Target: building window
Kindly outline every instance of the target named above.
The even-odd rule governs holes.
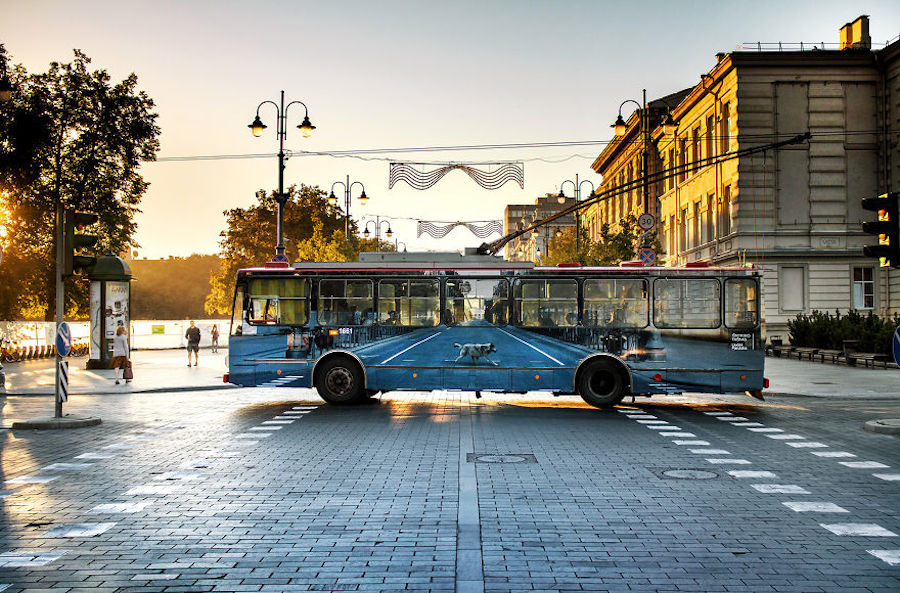
[[[853,267],[852,306],[855,309],[873,309],[875,289],[874,282],[874,270],[870,267]]]
[[[709,115],[706,120],[706,152],[705,156],[707,159],[714,156],[714,141],[715,119],[714,115]]]
[[[731,234],[732,221],[731,189],[730,185],[723,186],[722,206],[720,210],[720,237],[724,237]]]
[[[706,203],[705,224],[705,231],[704,242],[712,241],[715,236],[714,232],[715,200],[715,194],[710,193],[707,197]]]
[[[778,284],[780,307],[781,312],[799,312],[805,310],[806,294],[806,268],[803,266],[780,266],[778,276]]]
[[[687,215],[687,207],[681,209],[681,221],[678,227],[678,249],[679,253],[683,253],[686,249],[686,237]]]
[[[675,248],[676,220],[674,215],[669,216],[668,232],[668,250],[670,254],[675,255]]]
[[[729,134],[730,132],[730,104],[725,102],[722,106],[721,127],[720,133],[721,153],[727,153],[730,148]]]
[[[693,247],[699,246],[701,242],[700,233],[700,202],[698,201],[693,203],[692,234],[691,238]]]
[[[676,166],[675,155],[675,149],[671,147],[668,151],[668,161],[667,166],[669,170],[667,174],[666,185],[667,189],[670,190],[674,188],[675,184],[675,178],[672,169]]]
[[[678,182],[681,183],[686,179],[687,173],[688,150],[687,143],[687,138],[679,139],[680,146],[679,165],[680,167],[678,177]]]
[[[697,170],[699,167],[699,162],[701,158],[700,147],[700,127],[699,125],[692,130],[692,142],[691,151],[692,165],[691,170]]]

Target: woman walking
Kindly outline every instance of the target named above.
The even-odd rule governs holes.
[[[119,326],[116,331],[113,343],[113,356],[110,367],[115,369],[115,384],[120,384],[119,377],[119,368],[123,369],[123,377],[127,383],[132,380],[126,377],[125,371],[129,368],[131,364],[129,360],[130,350],[127,335],[127,329],[123,326]]]
[[[218,352],[219,331],[217,325],[217,324],[214,324],[211,330],[212,350],[213,354]]]

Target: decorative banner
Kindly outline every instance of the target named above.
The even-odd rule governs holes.
[[[492,234],[501,234],[503,231],[502,221],[497,220],[493,221],[485,221],[484,224],[476,224],[473,222],[463,222],[459,221],[446,223],[433,221],[417,221],[417,239],[424,233],[438,239],[442,238],[455,228],[461,226],[468,228],[473,234],[480,238],[485,238]]]
[[[509,181],[516,181],[524,190],[524,164],[520,162],[510,163],[478,163],[476,164],[491,166],[495,165],[499,167],[497,170],[488,172],[470,166],[477,163],[450,163],[433,170],[425,172],[417,170],[413,165],[430,165],[426,163],[410,163],[390,162],[390,168],[389,189],[399,182],[404,181],[411,187],[418,190],[430,189],[448,173],[455,169],[460,169],[482,187],[489,190],[494,190],[499,188]]]

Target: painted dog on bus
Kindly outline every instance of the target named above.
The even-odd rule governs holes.
[[[490,353],[498,351],[493,343],[477,344],[470,343],[466,344],[461,344],[455,343],[453,348],[459,348],[460,353],[454,362],[459,363],[468,356],[473,363],[477,363],[478,359],[483,357],[487,362],[496,367],[498,362],[492,361],[489,357]]]

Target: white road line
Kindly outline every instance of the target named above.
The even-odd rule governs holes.
[[[785,430],[778,428],[764,427],[762,428],[748,428],[749,431],[759,433],[783,433]]]
[[[151,502],[135,502],[133,503],[111,503],[98,505],[92,508],[88,512],[88,514],[133,514],[141,511],[146,507],[153,503]]]
[[[565,366],[565,364],[543,351],[533,345],[526,342],[504,330],[500,328],[500,331],[532,349],[543,355],[561,366]]]
[[[770,478],[774,479],[778,477],[774,472],[768,471],[742,470],[731,470],[727,472],[733,477],[738,478]]]
[[[783,502],[782,504],[796,512],[811,512],[834,513],[848,513],[849,511],[831,502]]]
[[[691,453],[698,454],[724,455],[728,455],[732,454],[728,451],[723,449],[705,448],[700,449],[690,449]]]
[[[874,473],[873,476],[886,481],[900,481],[900,473],[889,474],[879,473]]]
[[[636,421],[641,424],[658,424],[667,425],[670,423],[668,422],[663,420],[655,419],[637,419]]]
[[[751,487],[762,493],[779,494],[810,494],[810,492],[798,485],[772,484],[752,484]]]
[[[790,446],[796,448],[827,448],[828,445],[818,442],[811,442],[805,441],[803,442],[794,442],[786,443]]]
[[[900,550],[867,550],[868,553],[878,558],[892,566],[900,565]]]
[[[101,523],[79,523],[55,526],[37,537],[41,538],[70,538],[93,537],[101,534],[107,531],[117,524],[114,522],[105,522]]]
[[[856,455],[848,452],[840,451],[813,451],[812,454],[820,457],[827,458],[845,458],[856,457]]]
[[[749,460],[733,458],[709,458],[705,460],[712,464],[738,464],[742,465],[751,464]]]
[[[896,537],[896,534],[876,524],[852,523],[845,523],[841,524],[821,524],[819,525],[837,535],[865,536],[866,537]]]
[[[765,437],[775,440],[805,440],[805,437],[797,434],[766,434]]]
[[[715,417],[724,416],[732,416],[732,412],[723,412],[705,411],[707,412],[702,412],[706,415]]]
[[[879,462],[869,461],[844,461],[838,463],[847,467],[861,469],[881,469],[891,467],[887,465]]]
[[[677,445],[686,446],[694,445],[695,446],[708,446],[711,444],[707,441],[703,440],[673,440],[673,443]]]
[[[27,568],[44,566],[66,554],[66,550],[17,550],[15,551],[0,553],[0,568]]]
[[[175,493],[179,488],[179,486],[173,485],[161,485],[151,484],[142,486],[135,487],[125,492],[125,496],[148,495],[166,495]]]
[[[744,417],[736,416],[730,416],[728,417],[720,416],[716,418],[718,419],[727,422],[737,422],[748,421],[748,419]]]
[[[258,426],[256,427],[251,427],[247,430],[254,431],[266,431],[270,432],[273,431],[282,430],[284,426]]]
[[[658,434],[662,436],[673,437],[685,438],[692,437],[696,437],[695,433],[685,432],[659,432]]]
[[[653,425],[644,425],[644,427],[652,430],[667,431],[665,430],[678,431],[682,430],[678,427],[667,423],[660,425],[655,424]]]
[[[56,471],[60,470],[65,471],[80,471],[92,466],[94,464],[88,463],[53,463],[55,464],[48,465],[41,468],[41,471]]]
[[[386,364],[395,358],[417,346],[432,339],[442,333],[439,331],[411,345],[383,361],[379,364]]]
[[[58,478],[60,476],[42,476],[27,475],[14,478],[6,481],[7,484],[37,484],[50,482]]]
[[[753,422],[752,421],[748,422],[737,422],[733,423],[734,426],[749,427],[764,427],[765,425],[761,423],[757,422]]]
[[[97,453],[90,452],[82,454],[73,457],[76,459],[90,459],[94,460],[103,459],[107,459],[115,457],[115,455],[110,453]]]

